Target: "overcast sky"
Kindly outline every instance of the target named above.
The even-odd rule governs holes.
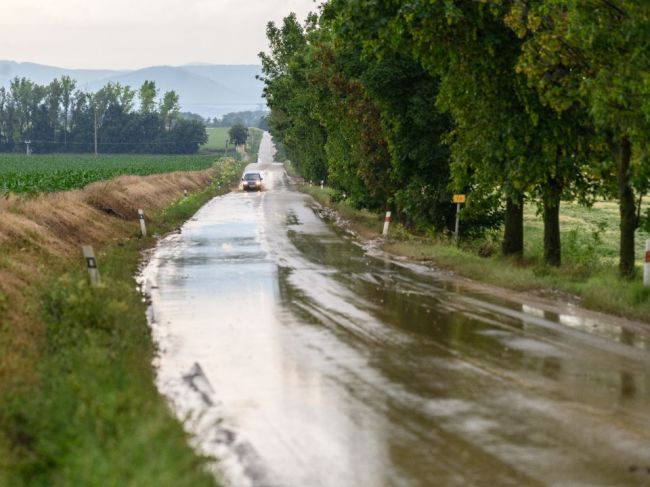
[[[220,64],[259,64],[256,53],[267,48],[265,29],[269,19],[278,22],[291,11],[295,12],[301,20],[319,5],[311,0],[0,0],[0,60],[27,61],[70,68],[137,68],[154,65],[179,65],[198,62]]]

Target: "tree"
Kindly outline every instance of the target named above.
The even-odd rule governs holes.
[[[56,78],[46,87],[46,109],[48,121],[47,137],[46,141],[56,144],[56,137],[61,124],[61,104],[63,92],[63,87],[61,82]],[[61,127],[61,131],[63,131],[63,127]]]
[[[171,131],[172,125],[179,115],[180,111],[179,96],[173,91],[166,92],[160,105],[160,114],[164,121],[166,131]]]
[[[146,114],[152,113],[155,109],[155,100],[157,96],[158,91],[156,87],[155,81],[145,80],[139,90],[139,94],[140,108],[141,113]]]
[[[650,125],[650,85],[647,81],[647,74],[650,70],[650,49],[647,36],[650,19],[650,4],[642,0],[619,1],[543,0],[514,1],[508,19],[510,26],[524,41],[523,53],[518,63],[518,69],[527,76],[529,83],[535,87],[541,99],[561,115],[577,108],[585,111],[598,131],[607,141],[613,162],[620,209],[620,245],[619,272],[622,277],[628,278],[634,275],[634,249],[635,231],[639,224],[639,205],[635,201],[635,191],[639,200],[648,187],[648,176],[641,165],[648,153],[646,140]]]
[[[72,97],[76,86],[76,81],[67,76],[63,76],[61,79],[61,102],[63,111],[62,116],[62,124],[64,140],[64,149],[67,149],[68,136],[70,120],[69,118],[72,101]]]
[[[245,144],[248,138],[248,129],[242,124],[235,124],[230,128],[229,133],[229,137],[231,142],[238,146]]]
[[[265,85],[264,95],[271,110],[268,121],[271,134],[280,151],[286,156],[303,176],[309,179],[320,180],[327,178],[327,170],[325,149],[327,134],[320,121],[315,117],[312,108],[317,102],[317,95],[310,85],[307,76],[307,62],[305,58],[308,48],[305,31],[293,13],[284,18],[280,28],[271,21],[267,26],[267,36],[270,46],[270,54],[260,53],[263,74],[261,78]]]
[[[93,113],[94,141],[94,152],[97,156],[99,152],[98,147],[98,134],[99,130],[102,126],[104,119],[106,113],[116,92],[115,85],[109,83],[91,96],[90,101]]]
[[[25,79],[14,79],[9,90],[0,87],[0,151],[24,151],[23,141],[31,139],[34,150],[41,152],[51,152],[65,150],[80,152],[99,151],[100,138],[104,152],[134,152],[189,153],[196,152],[207,136],[203,122],[200,118],[189,124],[176,120],[178,97],[171,91],[161,103],[159,111],[144,113],[133,111],[133,103],[136,93],[130,88],[117,83],[109,83],[93,94],[80,90],[72,91],[76,83],[72,79],[64,77],[60,81],[54,80],[44,87]]]

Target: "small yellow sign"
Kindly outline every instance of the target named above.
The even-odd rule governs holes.
[[[461,203],[465,203],[466,199],[466,195],[464,194],[455,194],[454,193],[452,202],[457,204]]]

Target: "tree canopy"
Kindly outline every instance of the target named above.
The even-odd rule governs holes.
[[[21,152],[26,150],[25,141],[30,141],[31,150],[38,153],[61,152],[163,153],[196,153],[199,146],[207,141],[207,134],[203,122],[199,120],[186,120],[179,116],[179,97],[173,90],[165,93],[159,103],[156,103],[157,90],[153,81],[147,81],[137,93],[129,87],[116,83],[109,83],[94,93],[76,89],[76,81],[64,76],[43,87],[24,78],[13,79],[8,89],[0,87],[0,152]],[[136,94],[140,102],[139,111],[135,110]]]
[[[631,276],[634,268],[634,231],[640,222],[640,200],[650,185],[646,142],[650,119],[650,42],[650,5],[640,0],[505,0],[482,2],[455,0],[414,0],[410,2],[365,0],[329,0],[302,23],[292,14],[279,25],[268,24],[269,53],[261,53],[265,94],[271,111],[267,123],[280,150],[307,179],[327,179],[330,185],[349,195],[354,205],[377,209],[389,206],[403,223],[421,231],[446,232],[452,222],[451,192],[466,192],[469,196],[463,215],[465,232],[475,234],[501,223],[505,215],[504,254],[523,255],[523,205],[526,200],[536,204],[544,222],[544,258],[549,265],[561,265],[559,210],[564,199],[589,205],[598,197],[618,196],[621,207],[621,276]]]
[[[229,137],[230,141],[236,145],[241,145],[245,144],[248,138],[249,132],[247,127],[240,123],[237,123],[230,128],[229,133]]]

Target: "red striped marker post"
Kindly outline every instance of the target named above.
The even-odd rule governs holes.
[[[645,241],[645,261],[643,264],[643,286],[650,286],[650,239]]]
[[[391,211],[387,211],[386,214],[384,222],[383,231],[382,233],[384,237],[388,237],[388,232],[391,220]]]

